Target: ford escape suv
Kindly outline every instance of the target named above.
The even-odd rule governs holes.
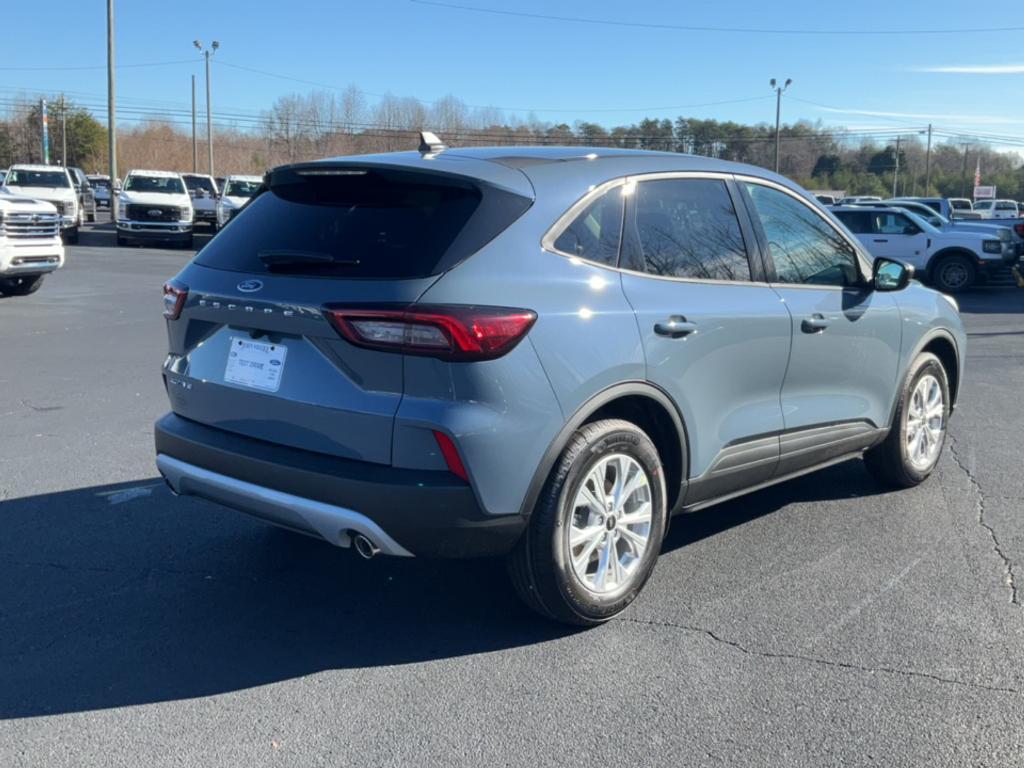
[[[175,493],[200,496],[369,556],[507,556],[513,583],[527,604],[553,619],[587,626],[610,618],[634,600],[652,572],[671,516],[861,455],[877,478],[897,487],[923,482],[938,460],[960,384],[966,339],[954,300],[912,281],[912,268],[893,258],[870,261],[855,237],[804,191],[764,169],[679,154],[572,148],[449,149],[427,141],[418,152],[342,158],[280,167],[268,173],[253,199],[163,290],[170,351],[162,369],[172,410],[155,424],[157,466]]]

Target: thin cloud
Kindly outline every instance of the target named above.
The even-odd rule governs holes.
[[[1024,64],[1006,64],[1002,65],[951,65],[924,67],[916,69],[913,71],[929,73],[967,74],[992,75],[1024,74]]]
[[[869,117],[894,118],[924,120],[932,122],[970,122],[974,124],[1019,124],[1021,120],[1001,116],[969,114],[938,114],[884,111],[853,109],[843,109],[820,106],[816,109],[829,113],[847,115],[857,115]]]

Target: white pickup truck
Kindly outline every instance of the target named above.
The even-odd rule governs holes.
[[[182,173],[181,175],[192,199],[196,224],[203,223],[210,225],[213,229],[217,229],[217,208],[219,191],[213,176],[190,173]]]
[[[125,178],[122,189],[117,196],[114,217],[116,224],[118,246],[155,242],[172,243],[184,248],[191,248],[193,243],[193,209],[192,202],[180,174],[175,172],[148,170],[132,170]]]
[[[230,175],[226,179],[222,193],[217,202],[216,228],[218,229],[226,225],[235,214],[255,195],[263,180],[261,176],[235,175]]]
[[[13,166],[7,171],[3,187],[16,196],[27,197],[52,203],[61,215],[60,230],[65,242],[74,244],[78,242],[80,226],[83,222],[83,212],[79,204],[78,194],[68,170],[60,166],[18,164]]]
[[[61,267],[64,262],[64,250],[60,234],[60,217],[55,206],[48,202],[19,197],[6,192],[0,195],[0,294],[19,296],[33,293],[41,286],[45,275]]]
[[[1016,264],[1018,257],[1013,240],[1000,238],[986,230],[958,229],[940,230],[913,212],[902,208],[879,204],[875,206],[832,207],[831,211],[862,243],[873,256],[896,259],[912,264],[920,277],[946,293],[954,293],[974,285],[980,275]]]

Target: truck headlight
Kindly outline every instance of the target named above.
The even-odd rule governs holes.
[[[1002,252],[1002,241],[998,240],[987,240],[983,242],[983,250],[985,253],[998,254]]]
[[[190,207],[182,207],[181,212],[180,221],[191,222],[193,218],[193,209]]]

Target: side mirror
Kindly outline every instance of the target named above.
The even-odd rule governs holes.
[[[892,260],[882,257],[874,259],[872,280],[875,291],[899,291],[907,287],[914,274],[914,267],[906,263]]]

